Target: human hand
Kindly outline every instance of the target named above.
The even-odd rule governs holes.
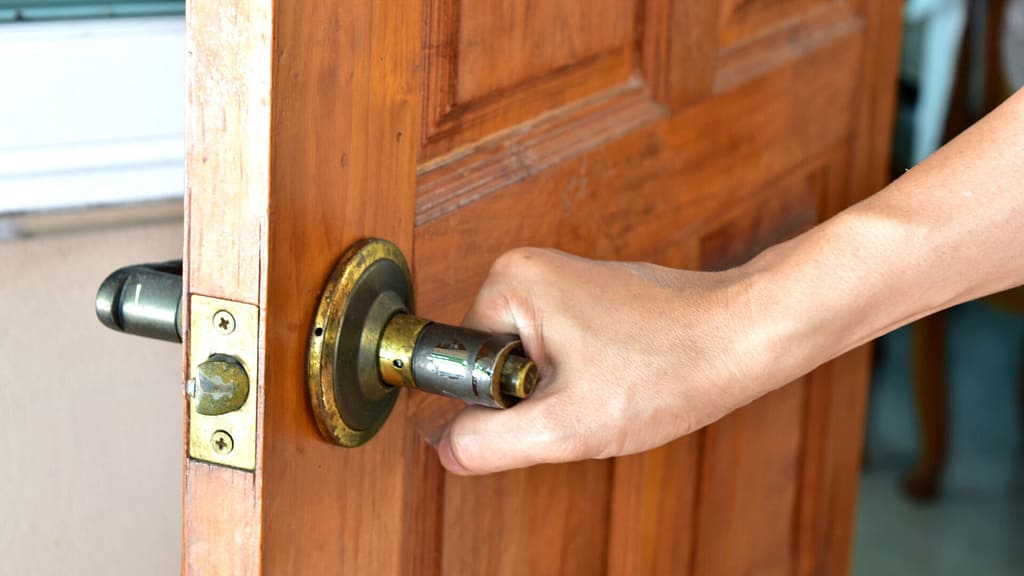
[[[465,408],[450,424],[437,447],[443,465],[456,474],[480,474],[533,465],[618,456],[653,448],[700,428],[784,382],[784,371],[774,370],[766,377],[772,339],[754,327],[749,284],[738,271],[714,272],[680,271],[648,264],[593,261],[546,249],[517,249],[497,259],[463,324],[484,331],[519,333],[527,354],[539,365],[540,382],[534,396],[505,411],[474,407]]]

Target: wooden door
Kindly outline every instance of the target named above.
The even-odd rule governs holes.
[[[376,439],[357,450],[337,447],[318,436],[304,383],[307,333],[323,283],[343,250],[360,237],[377,236],[395,241],[412,260],[420,315],[457,324],[495,257],[519,245],[551,246],[593,258],[644,260],[682,268],[727,268],[819,221],[884,185],[898,49],[900,3],[887,0],[426,0],[213,0],[188,3],[188,178],[187,291],[260,306],[257,459],[255,473],[186,460],[184,565],[189,574],[691,574],[844,574],[849,566],[869,357],[859,349],[702,431],[651,452],[624,458],[542,467],[479,478],[458,478],[444,473],[428,441],[455,406],[442,399],[406,391]]]

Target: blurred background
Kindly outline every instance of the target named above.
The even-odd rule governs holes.
[[[106,275],[121,265],[181,258],[184,172],[184,0],[161,2],[121,0],[116,4],[95,0],[0,0],[0,280],[0,575],[165,575],[180,574],[183,412],[180,345],[121,335],[100,326],[93,311],[96,289]]]
[[[880,339],[877,343],[859,505],[854,567],[856,576],[981,574],[997,576],[1024,573],[1024,353],[1024,289],[1020,289],[971,303],[929,317]],[[909,0],[905,5],[897,122],[894,136],[893,175],[894,179],[988,112],[1024,83],[1024,0]]]
[[[92,310],[96,288],[108,272],[127,264],[180,258],[182,241],[184,46],[184,0],[0,0],[0,189],[0,451],[0,572],[7,574],[176,574],[180,572],[182,404],[180,345],[127,337],[100,327]],[[1024,574],[1024,365],[1024,297],[1017,291],[956,308],[898,331],[878,342],[861,490],[854,571],[858,575]],[[894,133],[893,175],[897,177],[1024,84],[1024,0],[911,0],[906,3],[898,120]]]

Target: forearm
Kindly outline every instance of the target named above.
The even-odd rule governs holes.
[[[776,324],[757,336],[785,349],[795,371],[803,371],[913,320],[958,303],[1024,284],[1024,93],[1019,93],[995,112],[878,194],[852,207],[812,231],[766,252],[742,270],[751,278],[751,305],[771,311]]]

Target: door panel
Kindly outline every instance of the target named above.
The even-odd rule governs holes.
[[[559,71],[571,68],[585,68],[585,63],[609,53],[616,53],[621,66],[618,78],[610,76],[607,81],[625,80],[630,71],[636,9],[634,2],[610,0],[594,2],[575,0],[530,5],[524,2],[479,1],[465,2],[447,0],[459,21],[453,38],[440,38],[440,42],[453,41],[457,47],[456,95],[454,107],[548,76],[561,76],[563,85],[566,79]]]
[[[392,239],[411,258],[419,314],[458,324],[498,254],[520,245],[551,246],[589,257],[647,261],[678,267],[722,270],[828,217],[883,183],[898,42],[899,4],[873,0],[702,1],[686,0],[511,2],[439,0],[364,3],[243,1],[189,4],[188,292],[257,304],[261,312],[257,465],[253,473],[186,460],[185,568],[191,574],[650,574],[845,573],[848,563],[867,377],[867,354],[857,350],[707,428],[656,450],[623,458],[539,467],[480,478],[457,478],[444,473],[430,444],[460,404],[405,391],[378,437],[359,449],[338,448],[319,437],[305,394],[305,346],[319,291],[341,253],[361,236]]]
[[[773,28],[800,23],[815,15],[816,10],[834,10],[838,7],[850,3],[845,0],[722,0],[719,24],[719,42],[721,47],[729,47],[771,32]]]
[[[442,532],[444,540],[441,572],[445,574],[490,574],[508,576],[527,574],[596,574],[604,572],[611,486],[611,465],[604,461],[589,461],[561,466],[543,466],[480,478],[449,478],[446,485]]]
[[[607,574],[689,574],[696,541],[693,537],[699,486],[697,473],[700,465],[702,433],[695,433],[656,449],[643,453],[615,459],[612,472],[613,488],[608,544]]]
[[[579,0],[539,3],[490,1],[426,0],[427,18],[424,41],[423,144],[419,160],[424,161],[516,125],[563,105],[625,83],[633,71],[636,6],[631,2],[604,0],[598,3]]]
[[[801,422],[804,409],[804,381],[797,381],[764,397],[759,401],[741,409],[703,433],[703,459],[699,479],[698,502],[714,504],[712,508],[701,508],[694,533],[696,556],[693,573],[703,575],[732,574],[791,574],[794,566],[792,539],[796,523],[794,515],[801,457]]]

